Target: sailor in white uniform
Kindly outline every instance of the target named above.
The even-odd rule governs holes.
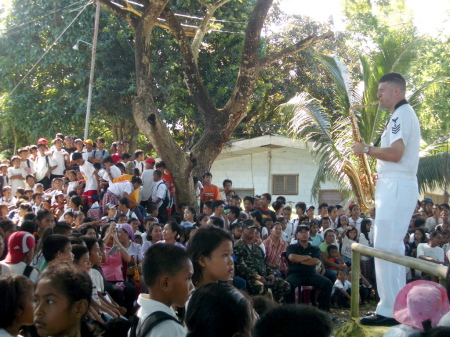
[[[374,248],[404,256],[404,249],[403,239],[405,235],[418,198],[417,170],[419,159],[420,128],[417,116],[412,108],[405,99],[406,85],[404,78],[399,73],[390,73],[383,76],[379,81],[378,96],[382,107],[393,113],[381,138],[381,147],[368,146],[364,143],[355,143],[352,147],[355,154],[365,153],[377,159],[377,167],[378,177],[375,196],[376,218],[374,225]],[[375,314],[367,316],[361,319],[361,323],[367,325],[379,325],[388,326],[398,324],[393,317],[393,307],[396,296],[406,282],[405,267],[379,259],[375,259],[375,264],[377,287],[380,299]]]

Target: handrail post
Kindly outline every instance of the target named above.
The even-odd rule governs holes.
[[[359,286],[360,268],[360,254],[357,250],[352,250],[352,262],[351,269],[352,267],[351,277],[351,281],[352,285],[351,290],[351,318],[355,318],[359,317],[359,290],[360,284]]]

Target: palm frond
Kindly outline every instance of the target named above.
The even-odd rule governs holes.
[[[418,176],[419,189],[421,193],[432,190],[439,189],[448,189],[448,184],[450,177],[450,152],[442,152],[437,154],[421,158],[420,157],[417,178]]]
[[[447,84],[450,83],[450,77],[443,77],[431,80],[426,82],[418,88],[408,96],[408,101],[411,106],[416,109],[421,104],[425,91],[427,91],[427,95],[430,95],[430,97],[434,97],[439,94],[443,84]]]
[[[319,54],[317,57],[318,61],[322,63],[331,74],[336,86],[335,90],[337,95],[335,97],[339,104],[337,104],[345,110],[343,111],[347,111],[352,104],[352,93],[350,77],[349,72],[344,63],[340,61],[337,57],[334,57],[322,54]]]

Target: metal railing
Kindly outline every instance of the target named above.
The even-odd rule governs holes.
[[[371,256],[408,267],[414,269],[419,270],[438,277],[444,279],[446,278],[447,270],[448,268],[445,266],[426,261],[416,258],[391,253],[366,246],[356,243],[351,244],[352,254],[352,266],[351,281],[352,285],[351,298],[351,317],[355,318],[359,317],[359,288],[360,266],[360,254]]]

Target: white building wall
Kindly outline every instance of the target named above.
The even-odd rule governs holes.
[[[235,157],[218,158],[214,163],[211,169],[213,176],[213,183],[221,188],[224,179],[232,179],[234,189],[254,189],[254,194],[256,195],[268,192],[272,194],[272,174],[298,174],[298,195],[285,195],[288,202],[292,201],[294,204],[299,201],[303,201],[308,204],[313,204],[317,207],[317,202],[312,199],[311,192],[311,188],[317,171],[317,167],[312,157],[307,150],[283,147],[274,149],[265,148],[263,152],[257,152],[250,154],[235,154]],[[323,185],[323,189],[338,189],[333,183],[328,182]],[[278,195],[273,195],[273,201]]]

